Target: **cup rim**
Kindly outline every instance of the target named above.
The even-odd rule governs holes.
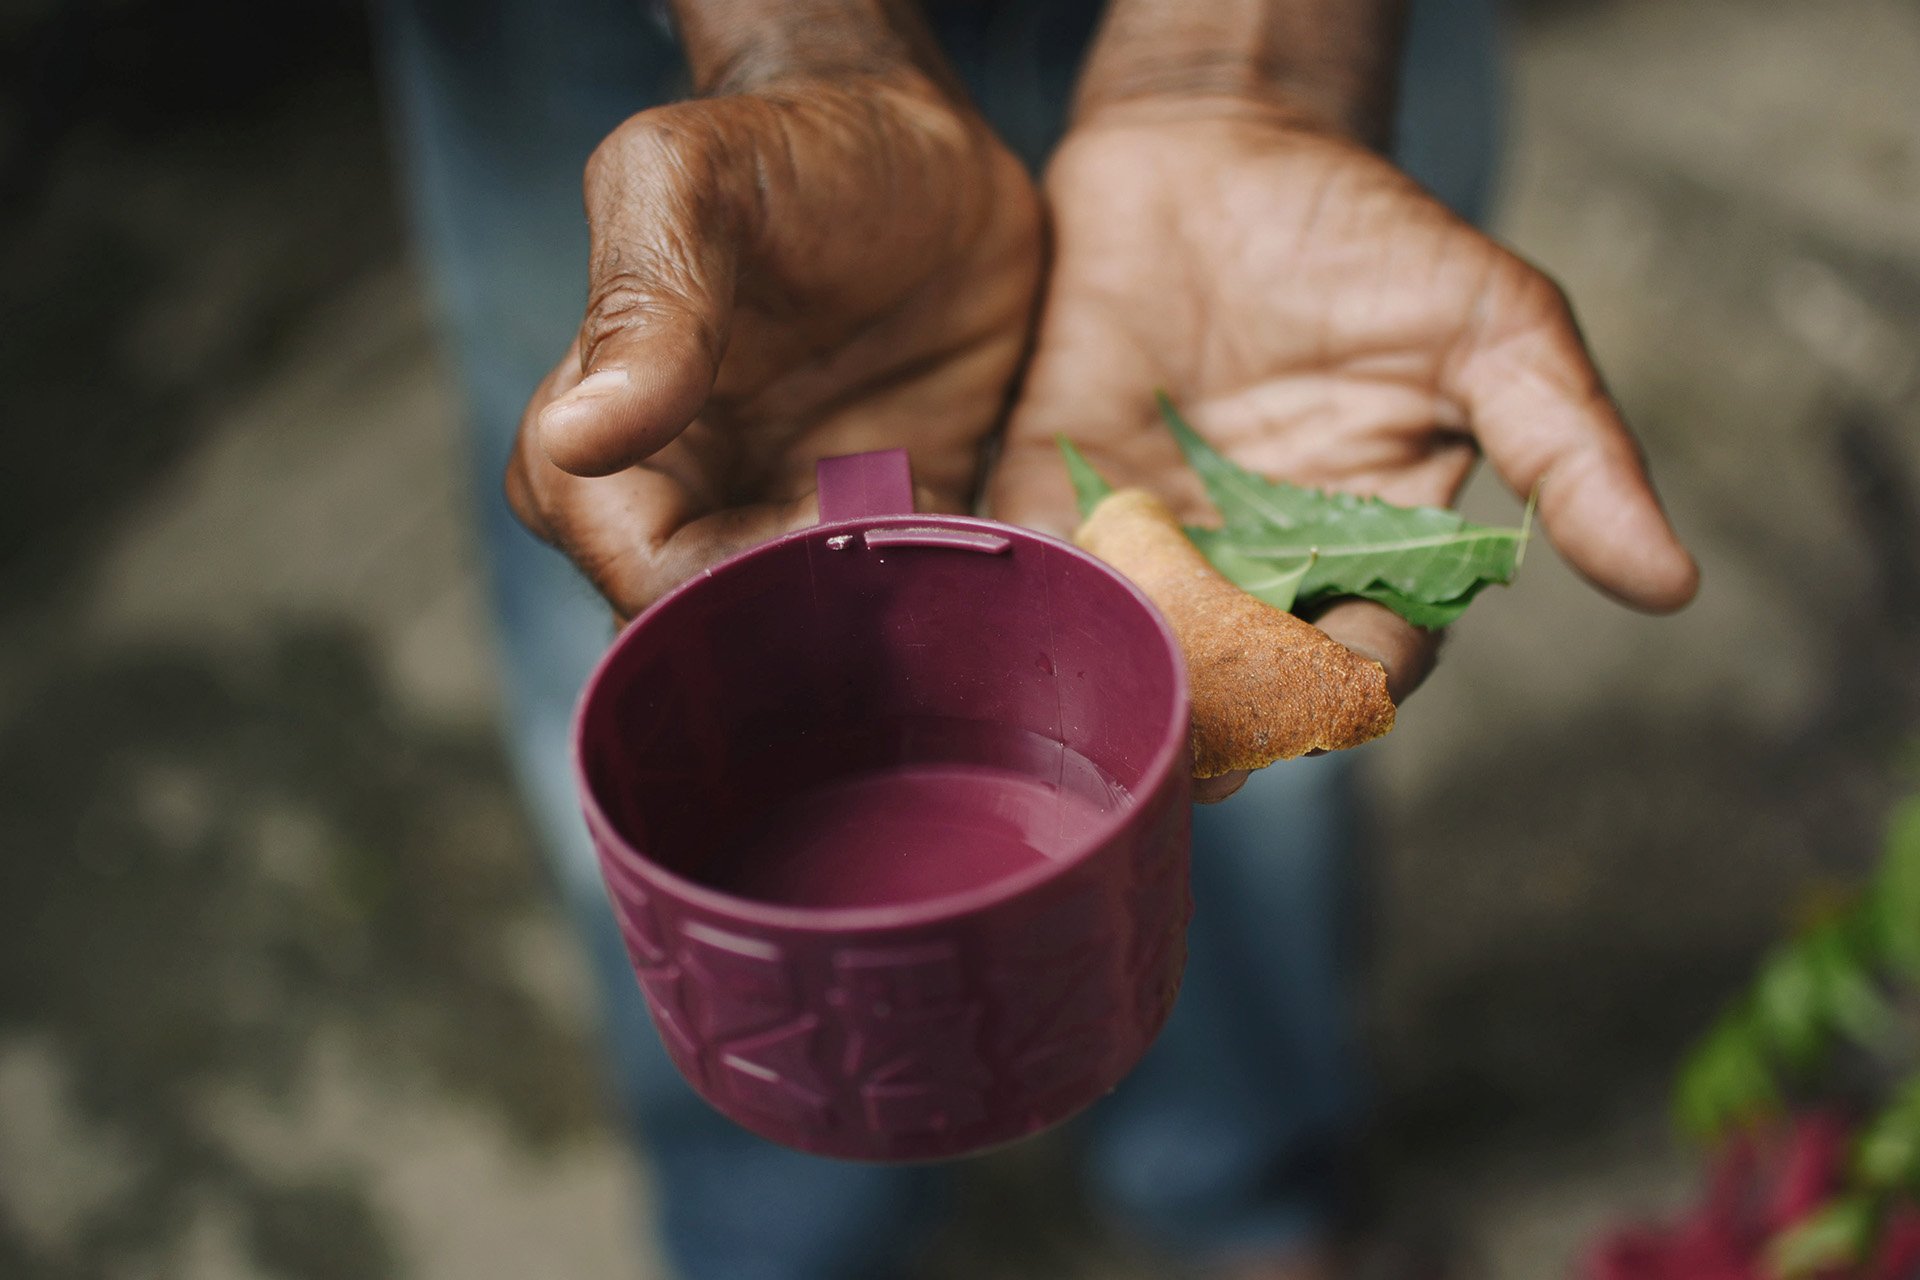
[[[642,853],[609,819],[584,766],[584,731],[589,705],[641,626],[659,610],[749,560],[794,542],[881,527],[949,527],[980,531],[1034,541],[1092,567],[1118,585],[1140,605],[1160,636],[1171,666],[1173,711],[1133,793],[1141,798],[1158,794],[1185,760],[1190,728],[1190,694],[1184,655],[1164,615],[1132,580],[1099,558],[1049,533],[982,517],[942,514],[905,513],[809,525],[745,550],[681,583],[628,622],[597,661],[576,701],[570,729],[570,753],[575,786],[600,857],[616,857],[647,881],[656,882],[680,900],[728,919],[786,931],[848,933],[898,930],[968,916],[1032,892],[1074,870],[1118,835],[1138,808],[1133,805],[1108,815],[1065,854],[964,890],[896,904],[820,907],[781,904],[742,896],[701,884]]]

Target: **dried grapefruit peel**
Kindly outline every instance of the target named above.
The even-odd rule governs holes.
[[[1133,580],[1166,617],[1186,658],[1193,708],[1192,730],[1193,774],[1197,779],[1257,768],[1314,751],[1347,749],[1383,735],[1393,727],[1395,712],[1381,664],[1352,652],[1311,624],[1250,595],[1222,575],[1192,541],[1164,502],[1142,489],[1121,489],[1101,499],[1076,532],[1075,543]]]

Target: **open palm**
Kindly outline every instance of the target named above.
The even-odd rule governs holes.
[[[1351,141],[1259,115],[1227,113],[1087,121],[1067,137],[1046,178],[1058,245],[1036,349],[989,495],[997,516],[1059,531],[1073,526],[1072,495],[1053,442],[1057,433],[1075,439],[1112,482],[1154,488],[1190,518],[1205,518],[1205,498],[1155,411],[1153,392],[1163,387],[1202,433],[1237,462],[1271,477],[1415,504],[1450,504],[1482,451],[1517,494],[1539,490],[1543,526],[1567,558],[1601,588],[1640,608],[1673,609],[1692,596],[1698,575],[1649,488],[1637,448],[1592,368],[1561,292],[1550,280],[1458,219],[1388,162]],[[1332,635],[1385,662],[1397,695],[1415,686],[1430,664],[1435,640],[1371,604],[1341,604],[1319,621]]]

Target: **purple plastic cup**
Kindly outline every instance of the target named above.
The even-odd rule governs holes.
[[[1028,530],[977,518],[915,515],[904,450],[820,462],[821,522],[734,557],[665,596],[623,631],[587,683],[575,723],[576,766],[587,821],[637,978],[673,1062],[712,1106],[766,1139],[816,1154],[886,1162],[957,1157],[1032,1134],[1067,1118],[1110,1090],[1136,1063],[1167,1018],[1184,964],[1190,832],[1187,689],[1178,646],[1158,613],[1126,578],[1076,548]]]

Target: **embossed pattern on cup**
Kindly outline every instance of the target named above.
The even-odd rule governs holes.
[[[972,518],[900,515],[908,505],[904,457],[866,455],[822,464],[823,523],[739,556],[658,603],[617,641],[583,694],[575,744],[587,819],[632,962],[659,1031],[677,1067],[709,1102],[754,1132],[805,1151],[868,1160],[944,1159],[1011,1141],[1062,1121],[1114,1087],[1150,1044],[1169,1012],[1184,961],[1189,831],[1186,692],[1178,651],[1159,616],[1123,578],[1073,548],[1031,532]],[[1005,772],[1096,797],[1100,810],[1019,868],[931,897],[820,907],[735,894],[718,868],[784,796],[831,778],[856,740],[863,770],[878,760]],[[899,721],[907,730],[876,736],[868,727]]]

